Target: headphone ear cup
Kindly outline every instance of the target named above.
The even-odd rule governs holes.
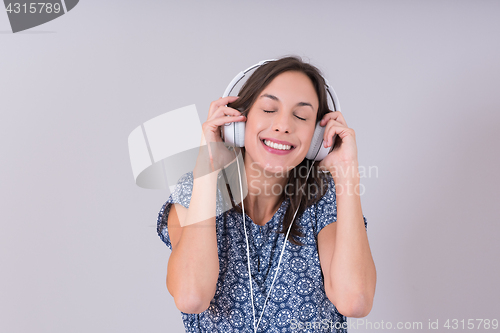
[[[245,122],[231,122],[233,123],[228,123],[223,126],[224,142],[230,145],[237,147],[244,147],[245,129]]]
[[[324,159],[328,154],[331,150],[332,147],[325,148],[323,144],[324,142],[323,138],[325,127],[320,126],[320,122],[317,122],[316,126],[311,143],[310,147],[306,156],[306,158],[311,160],[320,161]]]

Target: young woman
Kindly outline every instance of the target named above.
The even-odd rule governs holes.
[[[207,120],[203,125],[203,144],[222,143],[220,127],[229,122],[245,121],[245,147],[241,149],[248,192],[241,205],[239,198],[231,198],[233,207],[223,212],[217,206],[221,199],[219,170],[227,164],[230,150],[211,150],[207,158],[200,153],[195,170],[182,176],[177,187],[159,213],[157,230],[160,237],[171,249],[167,274],[167,287],[182,314],[186,332],[347,332],[346,317],[364,317],[370,312],[375,291],[376,273],[366,234],[366,220],[363,215],[360,202],[357,151],[354,131],[348,127],[342,113],[329,111],[325,82],[318,69],[296,57],[287,57],[261,65],[250,77],[236,96],[221,98],[211,103]],[[325,128],[324,137],[325,147],[335,146],[331,152],[308,172],[312,162],[306,158],[317,121]],[[248,233],[249,261],[247,266],[247,247],[244,227]],[[287,243],[277,272],[283,242]],[[293,222],[288,240],[284,235]],[[243,219],[242,205],[246,211]]]

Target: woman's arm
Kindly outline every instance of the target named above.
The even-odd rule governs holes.
[[[318,248],[322,269],[324,276],[325,290],[328,297],[341,313],[349,317],[365,317],[371,310],[375,291],[376,279],[376,272],[367,237],[361,206],[359,190],[360,180],[358,169],[357,148],[354,130],[348,127],[341,112],[335,111],[326,114],[321,121],[321,125],[325,126],[324,139],[326,147],[333,145],[333,149],[320,163],[320,167],[330,171],[335,184],[337,211],[337,221],[323,228],[318,235]]]
[[[170,293],[174,298],[177,308],[184,313],[201,313],[207,309],[215,293],[219,270],[218,252],[215,225],[215,211],[217,176],[217,171],[194,179],[191,200],[189,209],[177,204],[171,207],[168,219],[168,229],[172,245],[172,251],[168,263],[166,283]]]
[[[359,176],[352,176],[348,175],[335,178],[337,210],[337,222],[329,225],[322,229],[318,235],[318,248],[324,279],[326,293],[331,302],[336,306],[340,313],[349,317],[364,317],[369,313],[372,307],[376,282],[376,272],[366,233],[359,194]],[[357,165],[351,165],[346,167],[357,169]]]
[[[226,123],[246,120],[239,111],[225,106],[237,99],[235,95],[216,100],[211,103],[207,120],[202,126],[202,138],[199,153],[193,175],[194,179],[189,209],[177,204],[172,207],[168,219],[168,230],[172,245],[172,252],[169,259],[167,271],[167,288],[173,297],[179,310],[185,313],[201,313],[207,309],[215,294],[219,272],[219,266],[215,219],[216,207],[217,179],[219,170],[233,161],[235,157],[224,145],[220,136],[220,127]]]

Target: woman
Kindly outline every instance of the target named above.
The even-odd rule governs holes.
[[[175,191],[161,209],[158,220],[158,235],[172,250],[168,265],[167,287],[182,315],[187,332],[279,332],[288,331],[313,332],[318,331],[347,332],[346,317],[364,317],[370,312],[375,291],[376,273],[366,234],[366,222],[361,210],[356,142],[354,131],[348,127],[341,112],[329,112],[324,79],[316,68],[295,57],[287,57],[261,65],[240,89],[239,97],[231,96],[211,102],[207,121],[203,125],[203,144],[221,143],[220,126],[230,122],[245,121],[245,146],[242,150],[248,195],[244,198],[245,220],[240,206],[233,203],[233,208],[222,213],[215,208],[220,199],[219,170],[227,164],[229,151],[211,149],[209,157],[199,156],[194,171],[181,177]],[[312,162],[306,158],[317,121],[325,128],[324,137],[325,147],[335,147],[318,165],[313,165],[309,175],[303,169],[309,170]],[[273,282],[286,232],[292,222],[277,279]],[[252,284],[250,289],[244,234],[247,230],[249,241],[249,262]]]

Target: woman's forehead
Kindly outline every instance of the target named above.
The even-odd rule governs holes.
[[[280,103],[291,102],[300,106],[309,106],[317,110],[318,102],[318,97],[311,79],[304,73],[296,71],[289,71],[280,74],[271,81],[261,92],[257,98],[257,101],[262,100],[269,100]]]

